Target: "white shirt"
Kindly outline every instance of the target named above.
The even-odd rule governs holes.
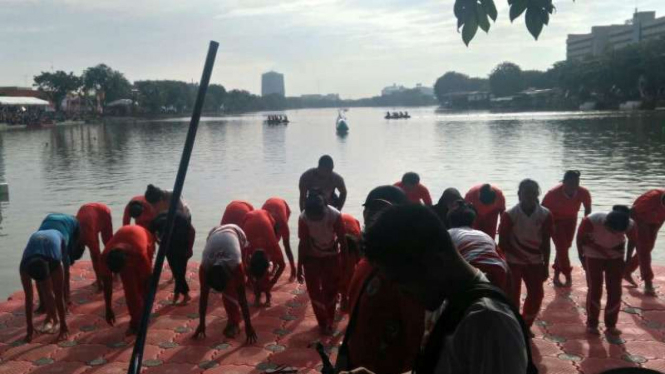
[[[218,226],[212,229],[209,234],[206,243],[203,253],[201,265],[206,269],[215,266],[222,266],[231,271],[235,269],[242,262],[242,249],[247,247],[247,240],[244,233],[241,228],[236,225],[230,224]]]
[[[604,223],[608,213],[597,212],[592,214],[587,217],[593,228],[590,234],[591,240],[597,245],[606,250],[602,251],[587,245],[583,246],[584,257],[600,259],[616,259],[624,257],[625,249],[626,236],[625,232],[617,233],[608,230]],[[631,218],[627,232],[634,228],[634,222]],[[622,248],[619,250],[616,248]]]
[[[336,234],[334,226],[336,222],[340,219],[341,213],[335,208],[331,206],[327,206],[324,216],[321,220],[315,221],[309,219],[304,211],[301,215],[300,219],[307,227],[312,246],[312,250],[309,254],[316,257],[322,257],[331,256],[337,254],[337,248],[335,244]]]
[[[521,208],[520,204],[518,204],[506,212],[511,221],[512,227],[511,234],[509,240],[510,246],[510,250],[506,250],[506,258],[508,263],[521,264],[543,264],[544,258],[541,248],[543,240],[543,229],[547,221],[552,219],[550,211],[539,204],[531,215],[526,215]]]

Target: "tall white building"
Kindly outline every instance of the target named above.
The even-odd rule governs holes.
[[[665,17],[656,18],[656,12],[651,11],[647,12],[636,12],[631,20],[626,21],[623,25],[594,26],[589,34],[569,34],[567,40],[567,59],[581,59],[588,56],[597,56],[608,50],[612,50],[622,48],[631,44],[658,38],[665,36]]]
[[[261,88],[262,96],[268,96],[266,95],[276,94],[285,97],[285,92],[284,75],[273,71],[271,71],[266,73],[262,74],[262,84]]]

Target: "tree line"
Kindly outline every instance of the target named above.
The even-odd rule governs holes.
[[[448,72],[436,80],[434,88],[439,103],[445,103],[449,94],[478,91],[487,91],[497,97],[511,96],[529,88],[538,89],[558,88],[566,98],[580,102],[591,100],[611,103],[632,100],[657,100],[665,97],[665,38],[629,45],[620,49],[606,51],[598,56],[590,56],[581,60],[567,60],[558,62],[546,71],[530,70],[522,70],[516,63],[504,62],[497,65],[486,78],[473,77],[454,71]]]

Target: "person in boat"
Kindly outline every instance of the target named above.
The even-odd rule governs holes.
[[[572,244],[577,224],[577,217],[580,207],[584,205],[584,216],[591,214],[592,202],[591,195],[588,190],[580,185],[580,172],[576,170],[569,170],[565,172],[562,183],[553,188],[545,194],[542,205],[550,210],[553,215],[554,221],[554,232],[552,236],[556,253],[553,267],[554,271],[553,282],[555,286],[560,286],[571,287],[572,283],[572,268],[569,258],[569,250]],[[565,283],[561,283],[560,276],[562,272],[565,279]]]
[[[496,236],[497,225],[499,217],[506,209],[505,197],[501,189],[496,186],[486,183],[474,186],[465,195],[464,200],[471,204],[477,212],[476,219],[473,226],[474,229],[482,231],[494,239]]]
[[[394,282],[420,305],[433,314],[431,320],[434,324],[424,349],[418,358],[414,368],[416,373],[456,373],[499,374],[532,373],[537,371],[531,359],[529,341],[521,318],[505,295],[489,283],[484,275],[465,261],[456,249],[441,222],[431,210],[419,205],[413,205],[388,207],[365,231],[365,254],[386,278]]]
[[[450,210],[456,206],[457,201],[462,199],[460,192],[455,188],[446,188],[443,192],[440,198],[436,204],[432,208],[439,217],[443,223],[446,228],[449,228],[450,226],[447,220],[447,215]]]
[[[378,373],[397,374],[412,370],[420,346],[425,328],[425,311],[422,306],[400,290],[399,285],[387,278],[367,257],[362,257],[357,265],[349,286],[350,312],[349,321],[339,353],[336,367],[337,371],[350,370],[360,367],[364,367]],[[402,190],[394,186],[379,186],[370,191],[365,200],[363,215],[366,228],[371,226],[388,207],[408,204],[408,199]]]
[[[636,285],[631,274],[639,267],[641,277],[644,283],[644,293],[649,296],[656,296],[656,292],[653,284],[654,275],[651,263],[651,253],[654,247],[660,229],[665,221],[665,189],[655,189],[647,192],[636,199],[632,206],[631,215],[637,226],[638,234],[638,238],[636,248],[636,254],[633,258],[632,250],[629,249],[630,261],[626,270],[625,279],[631,284]]]
[[[171,191],[163,190],[151,184],[148,184],[144,197],[153,207],[156,215],[164,212],[168,212],[173,192]],[[178,202],[176,209],[182,213],[191,221],[191,213],[188,206],[184,202],[182,198]]]
[[[281,240],[291,268],[290,283],[296,280],[296,268],[293,254],[290,242],[290,230],[288,224],[291,213],[290,207],[285,200],[277,197],[274,197],[267,200],[262,207],[262,209],[268,212],[275,221],[275,230],[277,237],[277,241]]]
[[[261,294],[265,294],[266,298],[265,307],[271,306],[271,291],[273,287],[279,279],[285,268],[285,264],[281,249],[276,234],[276,222],[269,212],[260,208],[246,214],[242,228],[245,234],[249,244],[243,255],[243,263],[245,268],[249,269],[249,279],[254,291],[255,297],[254,306],[261,306]]]
[[[193,339],[206,338],[206,322],[208,301],[211,289],[222,294],[223,305],[227,315],[228,321],[223,333],[226,337],[231,338],[237,336],[240,330],[240,322],[244,319],[247,345],[257,342],[257,335],[252,325],[245,289],[245,273],[242,261],[242,251],[248,244],[244,233],[241,228],[232,224],[218,226],[212,229],[208,236],[199,268],[200,293],[199,306],[199,324],[193,335]]]
[[[97,203],[89,203],[81,206],[76,216],[80,226],[80,237],[79,246],[83,247],[78,250],[82,253],[86,246],[89,250],[94,272],[97,280],[97,285],[99,292],[103,291],[100,272],[100,258],[101,252],[99,242],[101,234],[102,243],[105,245],[109,242],[113,234],[111,210],[105,204]]]
[[[298,261],[297,278],[300,284],[306,283],[308,292],[320,331],[323,335],[332,335],[334,331],[333,327],[335,316],[340,275],[339,257],[340,249],[343,254],[348,251],[345,239],[346,231],[339,210],[325,203],[324,197],[318,193],[309,193],[306,199],[305,208],[299,219],[298,228],[299,245],[298,250],[299,257]]]
[[[64,238],[65,246],[62,255],[63,261],[66,265],[64,268],[64,295],[66,304],[70,305],[70,275],[69,268],[82,256],[82,252],[79,253],[80,249],[79,243],[80,239],[80,227],[77,219],[72,215],[57,213],[52,213],[47,215],[41,224],[38,230],[48,230],[52,229],[60,232]],[[38,307],[38,310],[43,309]],[[41,293],[40,298],[41,301]]]
[[[418,204],[422,203],[428,206],[432,206],[432,201],[431,196],[428,189],[424,185],[420,183],[420,178],[418,174],[414,172],[408,172],[403,175],[402,180],[394,184],[395,186],[401,188],[406,194],[410,202]]]
[[[285,115],[283,121],[284,123],[288,123],[289,122],[288,118],[289,117]]]
[[[525,179],[519,183],[518,193],[519,203],[502,214],[499,229],[499,247],[504,251],[512,276],[511,282],[512,286],[510,295],[515,305],[519,307],[521,300],[521,293],[522,281],[526,286],[527,294],[523,307],[523,317],[528,328],[532,326],[540,310],[544,294],[544,284],[549,276],[550,252],[551,252],[550,241],[553,229],[553,217],[549,210],[539,203],[540,188],[537,182],[531,179]]]
[[[587,216],[583,219],[577,232],[577,245],[580,261],[585,270],[588,288],[587,299],[587,331],[593,335],[600,335],[598,328],[603,282],[605,277],[607,297],[604,320],[607,333],[611,335],[618,335],[622,332],[616,328],[621,305],[622,283],[624,268],[627,262],[626,253],[626,237],[628,241],[629,253],[634,248],[638,237],[636,225],[630,217],[630,209],[625,206],[614,206],[610,213],[595,213]]]
[[[246,214],[254,210],[254,208],[251,203],[241,200],[234,200],[227,205],[224,211],[220,224],[221,225],[233,224],[237,226],[242,227]]]
[[[50,229],[38,231],[32,234],[24,251],[19,268],[21,281],[25,295],[26,336],[24,340],[30,343],[35,332],[33,324],[33,304],[34,294],[32,280],[37,284],[37,288],[42,290],[41,301],[46,312],[46,316],[42,332],[51,332],[55,323],[60,322],[60,330],[57,340],[68,339],[68,327],[66,321],[65,298],[65,282],[64,269],[69,267],[63,254],[66,250],[66,244],[65,239],[59,231]]]
[[[189,293],[190,289],[186,277],[188,260],[193,256],[193,250],[196,234],[195,229],[185,215],[180,212],[176,213],[170,245],[170,250],[165,254],[170,268],[173,275],[173,279],[175,283],[172,303],[176,306],[181,295],[183,296],[182,306],[188,304],[191,299]],[[167,213],[162,213],[155,218],[151,226],[151,232],[155,235],[157,242],[161,245],[161,237],[166,229],[167,219]]]
[[[390,112],[386,112],[385,118],[388,119],[392,118],[391,117],[391,116]]]
[[[112,274],[119,274],[122,284],[127,307],[130,315],[130,323],[125,335],[134,335],[138,331],[143,311],[146,295],[148,294],[149,280],[152,273],[152,262],[155,249],[155,239],[152,233],[143,227],[136,225],[128,225],[120,228],[106,245],[101,257],[101,265],[102,282],[104,287],[105,313],[106,322],[113,327],[116,321],[113,309],[113,279]]]
[[[122,222],[123,226],[130,224],[132,219],[134,219],[135,224],[143,227],[149,229],[151,223],[156,216],[153,206],[149,203],[147,201],[143,195],[139,195],[132,198],[125,208]]]
[[[344,224],[346,233],[345,239],[347,243],[347,252],[341,253],[341,263],[340,298],[340,309],[344,312],[348,312],[349,304],[349,294],[350,284],[355,271],[356,266],[360,260],[360,247],[362,238],[361,231],[361,227],[359,222],[356,218],[349,214],[342,214],[342,220]]]
[[[344,180],[338,173],[334,172],[334,163],[332,157],[328,155],[322,155],[318,162],[318,167],[309,169],[301,175],[299,182],[299,190],[300,194],[299,203],[300,211],[304,211],[306,198],[309,191],[316,190],[320,192],[324,198],[327,205],[330,205],[341,211],[346,201],[347,192]],[[339,196],[335,193],[339,190]]]

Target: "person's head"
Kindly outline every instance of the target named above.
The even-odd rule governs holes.
[[[518,188],[518,196],[520,205],[522,209],[529,211],[535,209],[539,202],[540,188],[537,182],[528,178],[521,181]]]
[[[439,206],[444,207],[448,210],[452,209],[457,201],[463,199],[459,191],[455,188],[446,188],[442,194],[437,204]]]
[[[366,230],[364,237],[364,250],[367,257],[373,264],[383,271],[388,278],[398,284],[400,288],[422,303],[429,310],[435,310],[440,306],[447,292],[446,287],[441,287],[441,282],[454,283],[455,279],[449,278],[458,269],[465,266],[464,260],[460,257],[440,219],[427,207],[415,204],[388,207]]]
[[[620,233],[627,231],[629,227],[630,223],[630,210],[627,206],[621,205],[615,205],[605,218],[604,224],[609,230],[613,232]]]
[[[332,157],[328,155],[324,155],[322,156],[321,156],[318,162],[318,171],[323,174],[328,175],[332,174],[334,167],[334,163]]]
[[[224,267],[220,265],[216,265],[211,267],[206,271],[205,278],[206,284],[214,290],[219,292],[223,292],[228,282],[228,276]]]
[[[264,250],[256,250],[252,255],[250,259],[249,270],[250,276],[255,279],[259,279],[263,277],[266,273],[270,265],[268,259]]]
[[[41,282],[47,279],[50,275],[50,269],[49,264],[47,260],[41,257],[35,257],[28,262],[25,267],[25,270],[29,277],[37,282]]]
[[[322,219],[325,213],[325,208],[326,206],[325,201],[322,195],[313,191],[310,191],[307,196],[305,203],[305,213],[308,219],[317,220]]]
[[[420,178],[418,174],[414,172],[408,172],[403,175],[403,176],[401,180],[402,184],[406,187],[408,188],[410,187],[414,187],[420,183]]]
[[[579,187],[580,183],[580,178],[581,174],[579,170],[569,170],[565,172],[563,179],[564,192],[569,195],[575,194]]]
[[[451,228],[466,227],[471,227],[476,219],[476,212],[473,207],[462,200],[459,200],[456,206],[448,212],[447,217],[448,226]]]
[[[112,249],[108,254],[106,263],[110,271],[114,273],[118,273],[125,267],[126,263],[126,258],[127,256],[125,252],[120,249]]]
[[[152,204],[158,203],[163,197],[163,191],[159,188],[151,184],[149,184],[145,192],[144,196],[146,200],[147,201]]]
[[[383,210],[393,205],[402,205],[408,203],[408,199],[404,191],[396,186],[388,185],[382,185],[384,186],[379,186],[370,191],[365,200],[363,214],[365,225],[369,225],[378,215]]]
[[[128,207],[130,217],[135,218],[135,219],[139,217],[143,214],[144,208],[143,204],[139,201],[131,201],[129,205],[129,209]]]
[[[483,184],[480,189],[479,194],[479,199],[482,204],[486,205],[490,205],[494,203],[496,199],[496,192],[495,192],[490,184]]]

